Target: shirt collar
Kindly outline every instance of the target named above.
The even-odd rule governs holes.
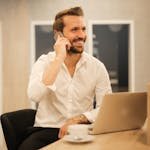
[[[86,58],[86,53],[84,51],[81,55],[81,57],[79,61],[80,64],[82,64],[86,63],[87,59]]]
[[[86,52],[83,52],[81,55],[81,57],[79,61],[78,62],[76,67],[78,68],[83,65],[86,64],[87,60],[86,56]],[[54,59],[56,55],[56,53],[54,51],[52,59]],[[63,65],[64,66],[65,66],[64,62]]]
[[[81,55],[81,57],[76,66],[76,68],[78,68],[83,65],[86,64],[87,59],[86,58],[86,53],[84,51]]]

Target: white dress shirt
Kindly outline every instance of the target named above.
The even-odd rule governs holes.
[[[64,63],[63,63],[55,81],[53,85],[49,86],[45,86],[42,82],[42,76],[46,66],[50,64],[52,60],[54,60],[55,56],[55,52],[50,52],[46,55],[42,55],[37,61],[34,65],[32,71],[28,87],[28,95],[30,99],[38,103],[38,107],[36,115],[35,122],[34,126],[47,127],[61,127],[68,118],[81,114],[84,114],[90,122],[94,122],[101,103],[104,95],[111,92],[111,89],[109,77],[105,67],[102,62],[101,62],[92,56],[84,52],[83,52],[81,57],[77,64],[73,77],[71,77]],[[93,101],[95,95],[96,97],[97,108],[93,110]]]

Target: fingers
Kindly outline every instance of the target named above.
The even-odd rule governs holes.
[[[60,35],[57,39],[57,40],[54,46],[58,46],[57,45],[61,47],[65,47],[66,49],[66,45],[70,46],[71,45],[68,39],[63,37],[60,37]]]
[[[60,31],[58,34],[57,32],[57,38],[56,42],[59,43],[60,42],[64,42],[65,44],[65,46],[66,44],[69,48],[71,45],[68,39],[65,37],[63,35]]]
[[[60,35],[56,42],[62,44],[71,46],[69,45],[71,45],[68,39],[64,37],[60,37]]]
[[[76,124],[76,120],[75,120],[71,118],[67,120],[64,125],[60,128],[58,137],[61,138],[65,137],[63,136],[67,134],[68,128],[69,125]]]
[[[60,35],[57,39],[56,43],[54,45],[54,49],[56,53],[56,56],[59,57],[63,58],[63,60],[66,58],[68,50],[70,49],[71,45],[68,39],[63,37],[60,37]]]
[[[67,49],[66,45],[68,44],[68,40],[66,38],[62,37],[59,36],[57,39],[56,43],[54,45],[54,49],[56,53],[56,56],[59,57],[63,58],[64,60],[66,57],[66,47]]]
[[[65,125],[60,128],[58,137],[61,138],[63,138],[65,134],[66,136],[68,128],[68,127],[69,126]]]

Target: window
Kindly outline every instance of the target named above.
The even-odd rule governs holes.
[[[132,91],[134,86],[133,82],[134,78],[133,79],[134,67],[134,59],[133,50],[134,52],[133,45],[132,35],[133,33],[133,26],[131,21],[114,21],[112,22],[108,21],[104,22],[98,21],[91,21],[89,24],[89,50],[91,54],[100,60],[104,63],[108,71],[110,78],[113,92],[126,91]]]
[[[33,64],[42,54],[47,54],[48,52],[53,50],[53,46],[54,42],[52,26],[52,21],[34,21],[33,23],[32,21],[31,28],[31,42],[32,40],[31,47],[31,68]]]

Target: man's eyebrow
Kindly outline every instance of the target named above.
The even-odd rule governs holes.
[[[73,27],[72,30],[79,29],[79,27]]]
[[[74,27],[71,29],[80,29],[80,28],[80,27]],[[81,29],[87,29],[86,28],[86,26],[82,27],[81,26]]]

